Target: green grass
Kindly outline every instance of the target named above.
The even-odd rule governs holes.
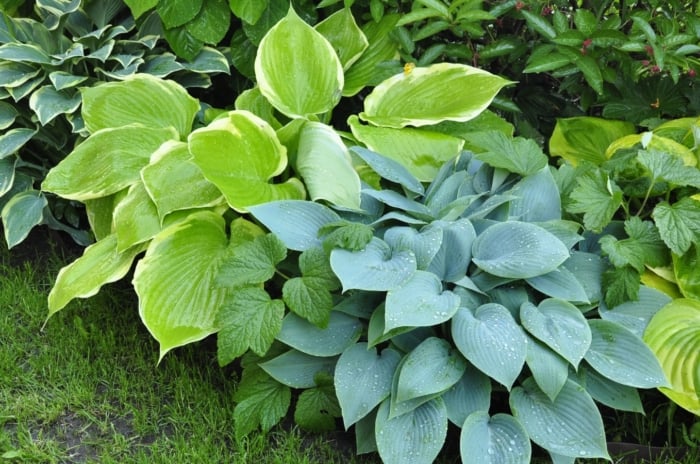
[[[47,296],[59,268],[76,256],[63,256],[53,248],[45,246],[8,251],[0,244],[0,463],[142,463],[147,464],[170,463],[277,463],[282,464],[381,463],[376,455],[354,457],[354,439],[350,434],[307,435],[290,425],[280,426],[266,435],[253,435],[240,442],[234,439],[232,395],[236,385],[237,373],[234,368],[220,369],[216,363],[214,342],[208,340],[170,352],[157,366],[158,348],[140,321],[133,291],[127,284],[109,286],[92,299],[76,301],[47,321]],[[613,426],[623,430],[635,427],[641,437],[663,421],[665,412],[661,410],[647,416],[623,417]],[[458,462],[458,434],[450,434],[450,445],[437,461],[444,464]],[[693,464],[700,461],[696,452],[681,460],[660,458],[652,464]]]

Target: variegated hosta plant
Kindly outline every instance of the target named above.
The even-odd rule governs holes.
[[[172,348],[196,341],[240,322],[219,319],[221,309],[235,295],[214,283],[223,259],[264,232],[245,216],[251,206],[275,200],[312,198],[352,211],[361,211],[361,175],[371,181],[378,179],[363,160],[351,154],[342,139],[352,137],[326,123],[344,91],[345,70],[371,52],[370,62],[376,58],[363,32],[356,26],[349,9],[342,9],[312,29],[290,9],[289,14],[269,31],[260,44],[256,64],[257,87],[239,95],[234,111],[203,109],[179,84],[143,74],[81,90],[82,118],[89,136],[49,173],[42,185],[43,190],[85,204],[96,243],[87,248],[82,257],[61,270],[49,297],[49,315],[59,311],[74,298],[92,296],[102,285],[123,278],[137,260],[133,284],[139,297],[140,318],[160,344],[161,359]],[[469,131],[461,123],[480,115],[507,80],[464,65],[438,65],[386,80],[368,96],[361,118],[376,126],[353,123],[364,132],[391,130],[391,135],[373,138],[401,141],[400,133],[405,130],[410,141],[423,137],[446,146],[433,153],[423,145],[404,162],[424,177],[434,176],[440,164],[460,151],[465,141],[443,131]],[[405,125],[435,124],[451,120],[457,127],[441,127],[442,132],[419,129],[399,129]],[[458,89],[474,87],[479,91],[455,99]]]

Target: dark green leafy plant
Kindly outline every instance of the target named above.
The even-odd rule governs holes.
[[[180,81],[187,87],[208,86],[211,82],[208,74],[228,72],[228,63],[222,54],[213,49],[204,49],[191,63],[183,63],[157,45],[158,36],[137,36],[131,16],[118,0],[96,0],[83,5],[77,1],[38,5],[36,18],[12,17],[3,13],[0,17],[0,94],[3,100],[0,105],[0,201],[6,242],[11,247],[22,241],[35,225],[41,224],[67,231],[82,245],[91,242],[81,211],[76,205],[39,192],[37,188],[49,170],[65,157],[77,141],[87,133],[80,115],[81,89],[106,80],[121,80],[137,72],[143,72]]]

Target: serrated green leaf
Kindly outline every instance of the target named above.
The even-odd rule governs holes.
[[[256,237],[253,241],[245,241],[237,246],[230,248],[227,256],[223,258],[217,279],[217,283],[227,287],[234,287],[247,284],[257,284],[267,281],[274,275],[277,265],[287,257],[287,248],[273,233]]]
[[[683,255],[690,247],[694,243],[700,243],[700,203],[690,197],[685,197],[672,205],[665,201],[658,203],[652,212],[652,216],[659,230],[659,234],[669,248],[677,255]]]
[[[319,230],[319,234],[323,239],[323,245],[325,249],[332,249],[337,248],[352,251],[359,251],[365,248],[372,238],[375,230],[370,226],[365,224],[341,221],[337,223],[330,223],[324,226]]]
[[[605,271],[603,275],[603,287],[605,291],[605,303],[610,307],[614,307],[629,301],[633,301],[637,299],[640,286],[640,273],[631,266],[625,266],[618,268],[612,268]]]
[[[490,131],[473,134],[468,141],[474,146],[478,147],[484,151],[475,154],[476,158],[481,160],[494,167],[503,169],[526,176],[538,172],[547,165],[547,158],[534,140],[522,138],[511,138],[498,131]]]
[[[641,275],[647,265],[654,267],[663,265],[669,262],[668,251],[659,234],[657,227],[650,221],[643,221],[636,216],[625,221],[625,228],[628,238],[620,240],[610,235],[606,235],[599,240],[602,250],[608,257],[614,266],[619,267],[629,265],[636,269]]]
[[[284,303],[280,300],[271,298],[264,289],[257,287],[245,287],[234,289],[224,302],[217,315],[217,324],[220,330],[217,336],[217,357],[220,366],[224,366],[242,355],[249,349],[261,356],[265,354],[272,344],[281,329],[285,310]]]
[[[328,290],[333,291],[340,288],[340,283],[333,273],[330,264],[328,255],[322,248],[310,248],[301,253],[299,257],[299,267],[303,276],[316,279],[320,279]]]
[[[332,387],[317,387],[303,391],[297,399],[294,417],[295,422],[303,429],[313,432],[333,431],[335,428],[335,418],[341,417],[341,410]]]
[[[602,170],[595,170],[587,172],[578,179],[576,186],[570,195],[571,202],[565,208],[572,213],[584,213],[584,227],[595,232],[600,232],[611,220],[622,204],[623,192],[613,180],[609,178],[607,173]]]
[[[276,381],[264,372],[260,370],[253,376],[244,377],[242,384],[235,394],[234,399],[237,403],[233,413],[235,436],[239,440],[260,427],[265,434],[286,415],[291,401],[291,392],[290,388]]]
[[[637,158],[641,164],[649,170],[654,181],[665,181],[677,186],[691,186],[696,188],[700,188],[700,170],[693,166],[686,165],[681,157],[672,155],[668,153],[653,149],[639,150]]]
[[[284,301],[291,310],[301,317],[322,328],[327,326],[333,306],[333,301],[332,296],[326,285],[326,279],[314,277],[296,277],[286,281],[283,287],[282,292]]]

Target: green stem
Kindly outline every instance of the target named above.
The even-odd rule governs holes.
[[[636,215],[636,216],[640,216],[642,212],[645,207],[648,200],[651,194],[655,181],[653,178],[643,200],[640,206]]]

